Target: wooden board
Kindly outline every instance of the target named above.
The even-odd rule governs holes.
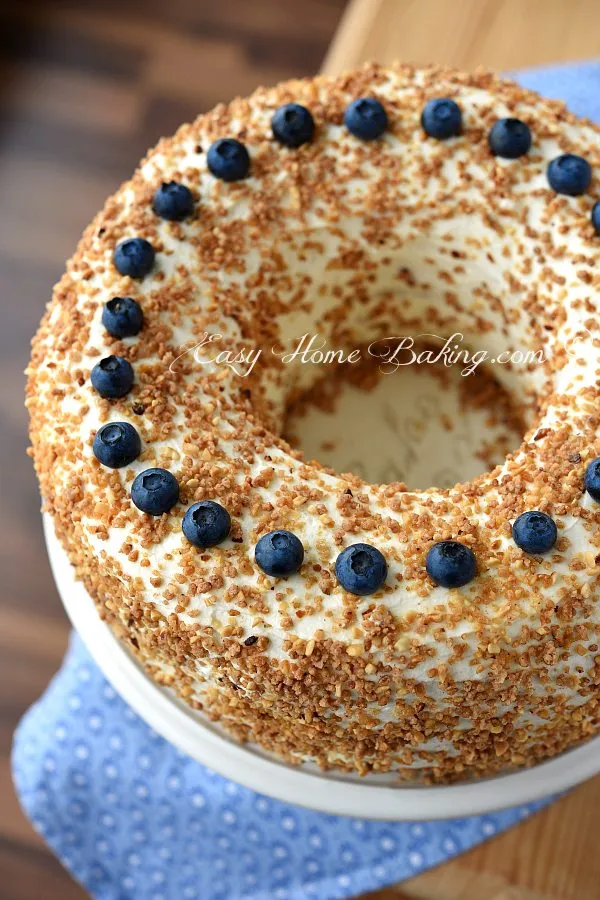
[[[471,70],[479,65],[498,70],[507,70],[559,61],[588,58],[600,55],[600,5],[597,0],[351,0],[324,62],[323,72],[338,72],[370,59],[387,62],[397,59],[414,62],[436,62]]]
[[[325,72],[336,73],[371,59],[385,62],[396,59],[451,64],[468,70],[480,65],[503,71],[556,61],[600,56],[600,2],[594,0],[413,0],[351,0],[322,67]],[[370,895],[371,900],[567,900],[600,900],[600,856],[597,846],[600,829],[600,776],[522,825],[451,862],[399,886]]]

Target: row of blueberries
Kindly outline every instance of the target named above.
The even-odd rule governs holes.
[[[547,175],[551,187],[558,193],[573,196],[584,194],[591,182],[592,172],[589,163],[581,157],[573,154],[563,154],[549,162]],[[141,280],[154,269],[156,253],[153,246],[146,238],[132,237],[119,242],[113,254],[113,262],[121,275]],[[161,184],[154,196],[154,209],[164,218],[173,221],[180,221],[192,213],[180,214],[183,209],[193,209],[193,197],[187,186],[174,182]],[[590,217],[596,234],[600,234],[600,201],[596,201],[592,207]],[[168,210],[169,214],[163,214]]]
[[[587,160],[575,154],[565,153],[550,161],[547,170],[547,178],[552,189],[560,194],[576,196],[586,193],[592,178],[592,169]],[[246,147],[235,138],[223,138],[212,143],[207,153],[207,165],[212,175],[225,181],[237,181],[246,177],[250,170],[250,158]],[[273,134],[280,143],[290,147],[297,147],[312,140],[315,128],[314,121],[310,111],[301,105],[292,103],[281,107],[274,114],[272,121]],[[508,159],[515,159],[528,153],[532,142],[531,132],[527,124],[516,118],[502,118],[493,125],[488,136],[489,147],[494,155]],[[345,113],[345,123],[351,133],[365,140],[375,140],[385,132],[388,122],[387,115],[381,103],[373,98],[361,98],[350,104]],[[462,128],[462,112],[457,103],[451,99],[437,98],[426,104],[421,117],[422,127],[428,136],[441,140],[460,135]],[[143,238],[135,237],[121,241],[114,251],[114,263],[120,274],[141,279],[153,269],[156,254],[150,242]],[[154,194],[153,203],[155,213],[166,220],[182,221],[194,213],[194,200],[191,190],[184,185],[173,181],[161,185]],[[591,217],[596,232],[600,234],[600,201],[593,206]]]
[[[372,593],[382,586],[387,576],[387,563],[378,549],[362,543],[350,546],[338,556],[335,569],[338,580],[346,590],[361,595]],[[435,543],[426,556],[426,569],[431,578],[443,587],[459,587],[471,581],[478,569],[472,549],[454,540]],[[269,575],[282,577],[299,571],[305,551],[298,537],[281,529],[262,536],[255,550],[256,563]],[[231,521],[226,509],[211,500],[194,504],[183,517],[183,533],[193,545],[205,548],[221,543],[230,533]],[[132,500],[139,509],[154,516],[168,512],[179,500],[178,480],[166,470],[156,468],[140,473],[132,484]],[[138,432],[127,422],[112,422],[102,427],[95,437],[93,450],[100,463],[117,469],[132,462],[142,452]],[[555,522],[543,512],[527,511],[515,521],[512,531],[515,543],[527,553],[547,553],[558,539]],[[211,144],[206,158],[212,175],[231,182],[247,176],[250,165],[247,149],[236,139],[222,139]],[[295,103],[280,107],[273,116],[272,128],[275,138],[286,146],[297,147],[313,139],[314,121],[308,109]],[[110,399],[126,396],[133,384],[134,374],[130,362],[115,355],[103,359],[91,370],[92,385],[102,397]],[[591,168],[583,158],[566,153],[548,164],[549,185],[558,192],[576,196],[586,190],[591,180]],[[387,115],[381,103],[373,98],[362,98],[353,102],[345,112],[345,123],[351,133],[365,141],[381,137],[387,126]],[[526,123],[510,118],[497,121],[488,135],[493,154],[514,160],[530,151],[531,133]],[[442,140],[462,133],[462,112],[453,100],[438,98],[427,103],[420,120],[427,135]],[[137,335],[143,326],[143,313],[138,303],[130,297],[115,297],[104,306],[102,324],[111,335],[120,338]],[[119,273],[140,279],[151,271],[155,257],[154,247],[142,237],[119,242],[113,258]],[[159,187],[152,200],[155,213],[168,220],[181,221],[193,214],[194,202],[190,189],[172,181]],[[586,488],[594,499],[600,500],[600,457],[589,465],[585,477]],[[600,201],[591,212],[595,229],[600,233]]]
[[[358,543],[345,549],[337,558],[335,568],[337,580],[347,591],[360,595],[372,594],[382,586],[387,576],[387,563],[381,552],[368,544]],[[461,587],[473,579],[478,571],[473,550],[461,542],[446,540],[435,544],[426,555],[426,571],[436,584],[449,588]],[[275,530],[261,537],[255,549],[256,563],[270,576],[284,577],[299,571],[304,558],[304,548],[299,538],[287,530]],[[221,544],[230,534],[231,518],[226,509],[216,502],[208,500],[193,504],[184,515],[182,529],[185,536],[194,546],[204,549]],[[151,468],[140,473],[133,481],[131,492],[132,502],[143,512],[156,516],[169,512],[179,500],[179,484],[174,475],[163,468]],[[101,463],[112,468],[120,468],[133,462],[141,453],[141,440],[135,428],[127,422],[111,422],[101,427],[94,438],[93,453]],[[534,510],[525,512],[516,519],[512,527],[512,537],[518,547],[528,554],[545,554],[554,547],[558,536],[556,522],[546,513]],[[585,488],[594,500],[600,501],[600,456],[588,465],[585,475]]]
[[[376,548],[358,542],[341,552],[336,562],[336,577],[344,589],[359,595],[374,593],[387,578],[387,566],[384,556]],[[274,577],[284,577],[299,571],[304,558],[304,548],[297,536],[286,530],[276,530],[263,535],[256,544],[255,562],[267,574]],[[208,500],[195,503],[185,512],[181,530],[192,545],[204,549],[220,544],[230,535],[231,518],[227,510],[216,502]],[[179,484],[174,475],[165,469],[151,468],[139,474],[133,481],[131,492],[132,502],[143,512],[156,516],[170,511],[179,499]],[[98,429],[93,444],[93,453],[102,464],[110,468],[122,468],[135,460],[142,451],[141,439],[136,429],[129,422],[111,422]],[[133,386],[134,373],[130,363],[121,357],[110,356],[101,360],[92,371],[92,384],[101,396],[108,399],[124,396]],[[102,315],[102,322],[107,331],[115,337],[135,336],[142,329],[143,313],[138,303],[130,297],[116,297],[106,303]]]

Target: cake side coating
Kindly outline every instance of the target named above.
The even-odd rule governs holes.
[[[293,81],[217,108],[158,144],[90,225],[54,294],[33,345],[28,388],[32,450],[44,500],[67,552],[102,614],[152,674],[243,739],[256,741],[287,760],[362,772],[397,770],[401,778],[449,781],[537,762],[598,731],[600,506],[582,489],[586,464],[600,454],[598,401],[597,236],[590,222],[591,196],[558,196],[547,184],[546,165],[560,153],[578,153],[596,169],[600,164],[599,130],[554,103],[484,72],[469,76],[445,68],[369,67],[340,77]],[[269,348],[287,346],[305,332],[325,334],[336,347],[422,331],[460,333],[493,356],[510,349],[544,349],[543,364],[502,368],[501,379],[518,398],[531,427],[518,451],[492,472],[448,490],[408,491],[403,484],[373,485],[308,464],[277,435],[289,396],[310,384],[308,367],[284,363]],[[388,562],[388,579],[377,593],[362,598],[344,591],[335,579],[334,562],[345,545],[362,541],[379,548]],[[479,574],[460,590],[437,587],[425,572],[426,551],[442,540],[458,540],[474,551]],[[254,563],[254,546],[271,529],[288,529],[300,538],[306,551],[301,571],[285,579],[269,578]],[[221,502],[233,519],[229,541],[202,551],[184,539],[180,523],[189,504],[204,499]],[[143,515],[129,499],[133,477],[153,465],[170,470],[179,481],[180,503],[161,518]],[[92,454],[93,435],[108,421],[130,421],[142,438],[142,455],[123,469],[107,470]],[[527,555],[511,539],[511,523],[527,509],[548,512],[558,524],[558,541],[549,555]],[[269,131],[274,111],[288,101],[309,107],[317,126],[313,141],[295,149],[279,146]],[[221,137],[235,137],[248,147],[250,177],[232,184],[215,179],[205,166],[208,146]],[[378,141],[359,141],[342,124],[346,106],[360,96],[376,96],[386,108],[389,129]],[[520,160],[499,159],[490,152],[486,134],[501,116],[517,116],[532,128],[533,148]],[[92,367],[110,353],[128,359],[136,373],[132,391],[120,399],[103,400],[89,383]],[[456,99],[463,112],[463,135],[435,142],[422,131],[419,117],[426,101],[438,96]],[[222,335],[218,348],[265,347],[263,357],[248,378],[188,351],[209,335]],[[114,296],[134,297],[143,309],[144,326],[136,337],[112,338],[101,323],[103,305]],[[144,236],[156,250],[156,265],[142,281],[119,275],[112,260],[118,241]],[[188,185],[197,204],[192,219],[167,223],[152,211],[157,186],[173,181]]]

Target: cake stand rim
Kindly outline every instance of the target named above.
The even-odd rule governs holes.
[[[204,766],[249,789],[277,800],[328,814],[387,821],[430,821],[484,814],[537,801],[569,789],[600,772],[600,735],[582,745],[527,769],[486,779],[461,784],[428,786],[392,786],[347,780],[338,774],[309,772],[257,753],[250,745],[243,745],[219,733],[210,721],[202,722],[166,689],[154,682],[101,618],[95,604],[82,583],[76,579],[73,567],[55,533],[52,517],[45,511],[42,516],[44,536],[53,577],[68,618],[108,682],[142,720],[172,745]]]

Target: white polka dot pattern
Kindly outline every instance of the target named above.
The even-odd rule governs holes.
[[[493,815],[436,823],[381,823],[330,816],[293,807],[254,793],[225,779],[186,757],[149,729],[110,688],[76,637],[62,669],[42,699],[23,719],[16,736],[13,763],[15,780],[22,803],[34,825],[72,874],[99,900],[195,900],[261,900],[266,897],[284,900],[345,898],[412,876],[515,824],[544,804],[533,804]]]

